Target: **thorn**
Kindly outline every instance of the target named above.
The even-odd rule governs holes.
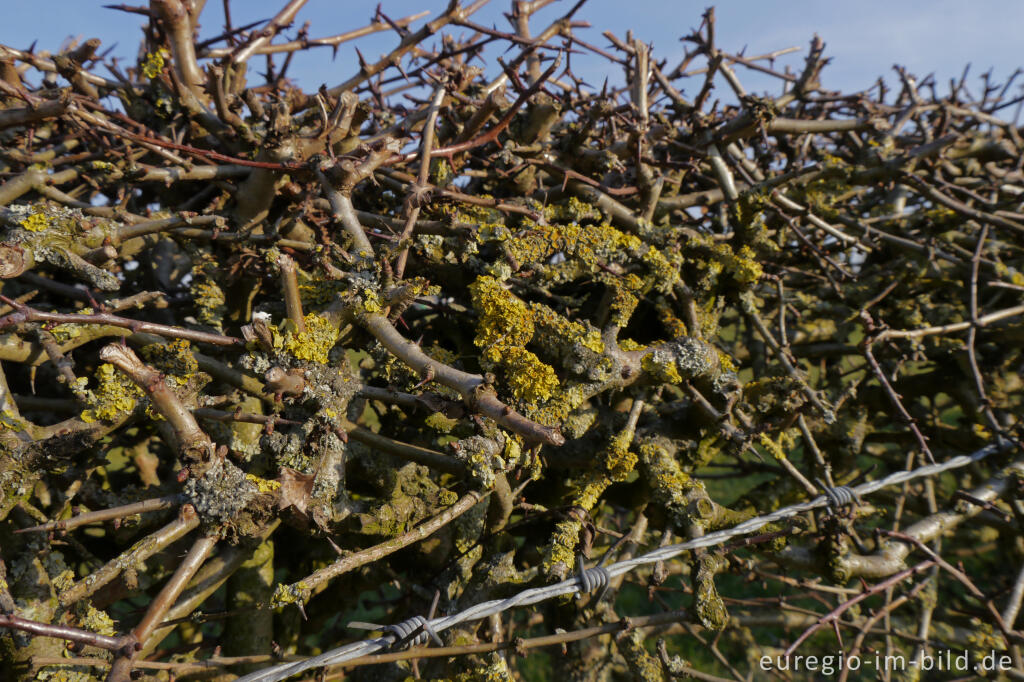
[[[435,592],[430,609],[429,610],[427,618],[428,620],[432,620],[435,614],[437,605],[439,601],[440,595],[440,590],[435,590]]]
[[[418,389],[429,383],[434,380],[435,374],[434,369],[432,365],[428,365],[421,376],[423,377],[421,381],[413,387],[414,390]]]

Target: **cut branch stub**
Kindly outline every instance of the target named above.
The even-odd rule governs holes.
[[[15,244],[0,244],[0,279],[8,279],[16,277],[31,269],[34,264],[34,260],[30,253],[26,253],[24,249]]]

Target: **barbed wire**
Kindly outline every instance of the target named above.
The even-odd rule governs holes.
[[[735,537],[755,532],[769,524],[785,520],[818,508],[835,506],[836,489],[826,488],[825,493],[809,501],[788,506],[767,514],[750,519],[728,529],[712,532],[698,538],[660,548],[639,556],[603,567],[579,570],[581,574],[551,585],[528,589],[506,599],[483,602],[458,613],[429,620],[417,615],[393,627],[382,636],[348,644],[305,660],[273,666],[240,678],[235,682],[275,682],[313,668],[339,664],[389,648],[401,640],[407,641],[423,631],[437,633],[463,623],[479,620],[518,607],[539,603],[553,598],[581,593],[603,585],[606,581],[595,578],[591,571],[600,571],[604,577],[613,578],[627,573],[639,567],[671,559],[687,551],[720,545]],[[886,487],[960,468],[983,459],[1009,446],[1010,442],[1001,440],[969,455],[956,456],[940,464],[929,464],[913,470],[896,472],[878,480],[866,482],[852,488],[842,486],[843,492],[857,499]]]

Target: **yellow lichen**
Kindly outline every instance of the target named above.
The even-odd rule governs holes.
[[[757,282],[763,274],[763,267],[754,259],[756,254],[747,246],[745,245],[740,248],[739,252],[727,266],[731,273],[738,282],[749,285]]]
[[[58,345],[64,344],[76,338],[81,335],[81,325],[68,323],[64,323],[53,327],[50,331]]]
[[[363,290],[362,304],[365,311],[371,313],[379,312],[383,307],[378,296],[374,290],[368,288]]]
[[[25,428],[25,421],[17,415],[12,410],[3,410],[0,414],[0,430],[7,430],[17,432],[23,431]]]
[[[453,678],[453,682],[510,682],[516,678],[512,673],[505,659],[492,654],[492,660],[488,665],[474,668],[460,673]]]
[[[440,412],[435,412],[424,419],[424,424],[428,427],[442,433],[448,433],[458,424],[458,420],[450,418]]]
[[[322,277],[315,277],[301,269],[296,269],[296,275],[301,302],[304,306],[321,305],[329,303],[334,300],[337,294],[345,290],[345,282],[328,280]]]
[[[246,479],[255,485],[257,490],[261,493],[268,493],[276,491],[281,487],[281,483],[275,480],[271,480],[258,477],[248,472],[245,476]]]
[[[558,523],[543,554],[542,569],[546,574],[556,569],[560,563],[567,570],[572,570],[575,564],[575,550],[578,544],[580,532],[583,526],[582,520],[585,515],[577,513]],[[611,482],[609,478],[597,472],[592,472],[585,475],[577,484],[571,497],[570,506],[584,512],[591,512]]]
[[[738,369],[729,355],[716,348],[720,367],[723,372],[734,372]]]
[[[141,389],[109,363],[99,365],[95,375],[99,386],[94,390],[84,391],[88,407],[81,414],[81,419],[87,423],[101,421],[114,421],[135,409],[139,399],[143,394]]]
[[[500,360],[499,346],[522,346],[531,340],[534,332],[533,317],[526,304],[511,294],[493,277],[480,276],[470,287],[474,307],[480,315],[477,327],[476,345],[484,349],[484,355],[493,361]]]
[[[311,589],[303,580],[293,584],[278,584],[271,599],[271,606],[275,608],[299,602],[303,603],[310,597]]]
[[[602,216],[600,210],[591,204],[584,202],[576,197],[570,197],[566,202],[548,205],[544,207],[545,219],[550,223],[561,223],[572,222],[577,223],[587,220],[600,220]]]
[[[678,278],[679,263],[658,249],[643,242],[639,237],[621,232],[608,223],[582,225],[578,222],[584,218],[598,220],[601,214],[595,208],[577,200],[571,200],[558,206],[538,207],[544,210],[548,224],[539,224],[527,219],[523,222],[525,229],[515,237],[506,241],[506,254],[516,263],[548,264],[553,269],[550,279],[567,281],[575,278],[581,270],[591,273],[595,278],[608,282],[619,280],[618,285],[637,292],[627,284],[629,276],[620,277],[609,273],[609,266],[624,266],[638,259],[647,266],[646,276],[639,280],[645,290],[653,288],[667,293]],[[558,254],[565,257],[560,265],[551,260]]]
[[[202,324],[211,326],[218,330],[222,330],[223,318],[227,312],[225,295],[218,280],[218,263],[211,259],[193,267],[192,273],[193,278],[190,284],[190,293],[196,309],[196,318]]]
[[[518,463],[522,456],[521,437],[505,433],[505,444],[503,453],[503,457],[507,463],[512,464]]]
[[[639,301],[639,299],[624,287],[614,287],[610,307],[612,312],[611,321],[614,325],[621,328],[627,325]]]
[[[51,584],[56,592],[60,593],[70,588],[75,583],[75,573],[70,569],[66,569],[51,578]]]
[[[619,348],[624,351],[629,351],[644,350],[648,347],[631,339],[625,338],[618,341]]]
[[[633,438],[633,433],[625,430],[613,437],[604,455],[604,464],[610,478],[614,481],[624,481],[634,469],[638,459],[635,453],[631,452],[629,448]]]
[[[717,278],[723,273],[730,275],[742,287],[747,288],[759,281],[763,273],[763,268],[757,260],[757,255],[749,245],[743,245],[737,251],[728,243],[715,241],[709,238],[702,239],[697,238],[690,241],[687,245],[692,251],[687,261],[705,275],[694,283],[705,289],[714,289]]]
[[[579,343],[595,353],[602,354],[605,350],[601,335],[597,329],[569,319],[557,313],[550,308],[541,304],[535,303],[530,305],[530,310],[534,324],[538,332],[542,334],[545,339],[555,345]]]
[[[81,625],[86,629],[99,634],[107,636],[115,636],[117,632],[116,624],[105,611],[99,610],[90,604],[86,603],[85,613],[80,618]]]
[[[671,338],[676,338],[687,335],[687,326],[674,313],[670,307],[662,302],[657,307],[658,316]]]
[[[142,75],[148,79],[155,79],[161,72],[165,65],[165,58],[166,52],[162,48],[154,52],[148,53],[141,67]]]
[[[787,458],[786,449],[791,448],[795,445],[795,440],[786,432],[784,431],[779,433],[778,438],[774,440],[766,433],[759,433],[758,438],[759,442],[766,450],[770,454],[777,460],[782,460]]]
[[[641,361],[641,367],[651,376],[659,381],[674,384],[682,383],[683,379],[678,370],[675,359],[672,355],[655,351],[644,356]]]
[[[552,367],[541,362],[533,352],[524,349],[513,347],[508,347],[503,350],[500,362],[505,370],[507,383],[514,396],[531,403],[547,400],[560,385]]]
[[[298,359],[327,364],[329,352],[338,340],[338,330],[325,318],[315,314],[309,314],[304,317],[306,331],[300,333],[288,330],[283,339],[282,348]]]
[[[34,212],[24,219],[20,221],[20,225],[26,230],[34,232],[41,232],[46,230],[49,226],[49,222],[43,213]]]
[[[559,383],[553,369],[540,361],[534,353],[523,348],[534,336],[534,312],[522,301],[507,291],[494,277],[480,275],[470,288],[473,304],[479,315],[475,344],[483,349],[483,357],[491,363],[501,366],[505,371],[510,390],[515,397],[531,403],[548,399],[558,387]]]

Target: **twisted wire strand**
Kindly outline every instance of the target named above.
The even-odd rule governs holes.
[[[418,626],[424,628],[414,641],[430,636],[460,624],[485,618],[517,607],[526,606],[554,598],[607,587],[611,579],[627,573],[639,567],[671,559],[687,551],[720,545],[735,537],[754,533],[769,524],[785,520],[815,509],[835,506],[827,488],[826,493],[806,502],[795,504],[743,522],[731,528],[712,532],[688,541],[659,548],[645,554],[604,567],[582,568],[577,575],[558,583],[525,590],[509,598],[483,602],[455,614],[428,620],[420,616],[415,616],[397,625],[386,627],[387,635],[348,644],[308,659],[270,667],[239,678],[236,682],[277,682],[290,676],[313,668],[334,665],[386,649],[405,638],[397,638],[398,628],[415,621],[406,634],[412,634]],[[1009,441],[1000,440],[969,455],[959,455],[941,463],[925,465],[913,470],[896,472],[880,479],[863,483],[853,488],[842,486],[855,500],[886,487],[964,467],[1008,447]]]
[[[590,568],[584,568],[582,564],[582,556],[579,561],[580,570],[577,576],[581,593],[593,591],[599,589],[603,590],[608,586],[611,576],[608,570],[601,566],[597,566]]]
[[[393,634],[396,638],[394,645],[398,647],[423,645],[430,639],[440,646],[444,645],[428,620],[422,616],[417,615],[397,624],[383,626],[383,630]]]
[[[584,593],[588,593],[597,590],[596,601],[601,601],[606,594],[610,586],[611,576],[607,568],[603,567],[603,558],[596,566],[589,568],[585,568],[583,554],[577,553],[577,564],[579,571],[577,578],[580,588],[578,597]]]
[[[397,649],[425,644],[430,639],[440,646],[444,645],[428,619],[422,616],[416,615],[396,624],[387,625],[357,621],[349,622],[347,628],[366,630],[379,630],[392,636],[392,648]]]
[[[828,499],[830,508],[834,509],[855,504],[860,502],[859,495],[850,487],[845,485],[832,487],[828,485],[819,479],[815,479],[819,485],[823,490],[825,495]]]

